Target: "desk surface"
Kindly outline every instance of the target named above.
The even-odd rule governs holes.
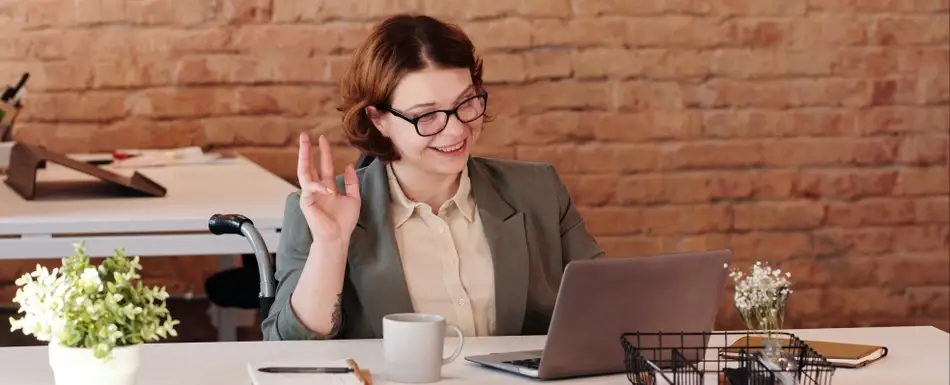
[[[243,384],[248,382],[246,367],[248,361],[265,361],[308,357],[318,360],[353,357],[360,365],[374,372],[374,383],[386,384],[382,366],[381,340],[355,340],[349,341],[241,342],[158,344],[147,345],[143,351],[140,385]],[[943,385],[950,383],[950,373],[947,369],[950,361],[950,335],[933,327],[896,327],[890,328],[828,329],[792,330],[800,338],[885,345],[891,350],[887,357],[867,367],[859,369],[838,369],[833,378],[832,385],[888,384]],[[544,336],[468,338],[462,356],[443,369],[443,384],[539,384],[536,381],[489,369],[464,361],[461,357],[500,351],[543,348]],[[44,347],[0,348],[0,382],[23,385],[53,385],[45,346]],[[630,384],[624,375],[613,375],[560,381],[556,384]],[[456,340],[446,341],[446,349],[453,348]]]
[[[252,219],[258,228],[280,228],[285,199],[296,187],[243,157],[237,157],[206,164],[180,165],[165,167],[143,168],[139,172],[167,188],[167,196],[159,198],[98,198],[26,201],[4,184],[0,184],[0,235],[47,234],[163,232],[184,231],[207,231],[207,220],[213,213],[241,213]],[[38,176],[41,181],[88,181],[94,178],[51,163],[48,170],[42,170]],[[118,173],[130,175],[133,169],[114,169]]]

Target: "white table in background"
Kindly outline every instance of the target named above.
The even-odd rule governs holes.
[[[208,231],[208,220],[214,213],[238,213],[249,217],[261,233],[270,251],[276,252],[286,196],[297,188],[244,157],[217,160],[212,163],[142,168],[137,171],[167,188],[167,196],[159,198],[100,198],[76,200],[24,200],[5,184],[0,184],[0,259],[60,258],[73,253],[73,244],[84,240],[87,253],[93,256],[109,256],[117,248],[124,248],[127,254],[144,257],[202,255],[222,256],[223,267],[228,267],[236,254],[252,253],[250,245],[243,237],[235,235],[215,236]],[[94,178],[51,163],[48,168],[39,173],[40,181],[82,181]],[[225,340],[233,340],[233,327],[219,327]],[[132,174],[130,169],[117,169],[119,173]]]
[[[353,340],[345,341],[241,342],[154,344],[144,346],[139,385],[248,384],[247,365],[248,361],[297,360],[302,359],[325,360],[349,357],[374,373],[374,384],[385,384],[381,340]],[[950,384],[950,335],[933,327],[893,327],[884,328],[790,330],[801,338],[844,342],[885,345],[890,349],[887,357],[866,367],[858,369],[837,369],[832,381],[833,385],[865,385],[888,384],[941,385]],[[467,339],[460,359],[444,367],[442,384],[537,384],[537,381],[486,368],[464,361],[463,356],[504,351],[543,348],[545,336],[525,337],[487,337]],[[21,347],[17,348],[0,348],[0,382],[21,385],[53,385],[46,347]],[[611,375],[558,381],[557,384],[630,384],[624,375]],[[448,338],[445,349],[453,349],[457,340]]]

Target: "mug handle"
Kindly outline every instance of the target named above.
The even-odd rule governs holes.
[[[442,365],[445,365],[454,361],[461,353],[462,349],[464,345],[464,337],[463,333],[460,328],[454,325],[446,325],[447,329],[452,329],[457,335],[459,339],[458,345],[453,353],[447,358],[443,358]]]

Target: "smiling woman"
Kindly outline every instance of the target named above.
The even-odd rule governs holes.
[[[488,119],[488,92],[482,87],[482,64],[471,41],[460,28],[426,16],[399,15],[380,23],[357,52],[341,84],[343,127],[351,144],[377,160],[357,171],[350,165],[337,177],[326,138],[319,138],[319,166],[314,166],[309,136],[301,135],[298,177],[302,189],[288,197],[276,265],[277,293],[274,306],[262,324],[264,338],[269,340],[382,337],[382,318],[388,314],[413,312],[439,314],[468,336],[546,334],[564,265],[573,260],[595,258],[604,255],[587,230],[560,178],[551,165],[475,157],[470,153]]]

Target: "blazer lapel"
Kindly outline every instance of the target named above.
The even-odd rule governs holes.
[[[496,325],[495,335],[521,335],[525,313],[529,280],[529,264],[524,222],[524,213],[514,210],[497,191],[489,172],[471,157],[468,164],[474,197],[491,251],[494,269]]]
[[[374,160],[360,176],[359,180],[362,204],[359,219],[351,237],[348,263],[350,277],[359,296],[362,308],[370,323],[375,335],[382,336],[382,318],[388,314],[412,312],[413,308],[405,278],[389,212],[389,194],[385,166],[380,160]]]

